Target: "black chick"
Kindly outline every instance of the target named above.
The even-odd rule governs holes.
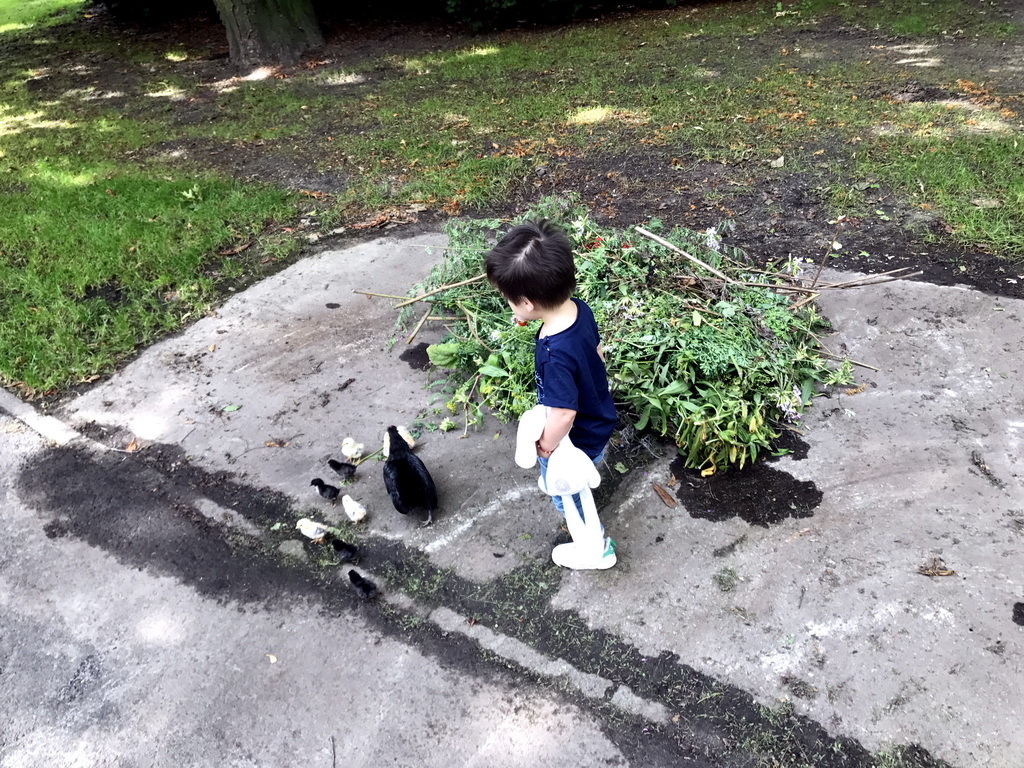
[[[352,479],[356,471],[357,466],[353,463],[339,461],[332,458],[327,461],[329,466],[344,482]]]
[[[356,562],[358,558],[358,549],[356,545],[349,543],[337,538],[331,538],[331,544],[338,558],[339,563],[352,562]]]
[[[408,514],[415,509],[422,509],[426,511],[424,526],[432,524],[432,516],[438,505],[436,486],[430,474],[421,459],[411,452],[410,448],[395,426],[389,426],[387,430],[389,442],[389,454],[383,468],[384,482],[396,510],[402,514]]]
[[[354,569],[350,569],[348,574],[351,583],[360,597],[365,600],[374,600],[378,595],[378,588],[373,582],[357,573]]]
[[[310,485],[316,487],[318,494],[323,498],[333,504],[336,502],[340,492],[339,488],[325,483],[320,478],[316,478],[311,481]]]

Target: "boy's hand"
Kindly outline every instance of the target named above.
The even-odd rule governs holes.
[[[536,444],[538,457],[549,458],[561,441],[570,431],[576,414],[576,410],[553,407],[548,409],[548,414],[544,429]]]

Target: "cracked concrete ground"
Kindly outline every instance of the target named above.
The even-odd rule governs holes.
[[[820,304],[839,332],[826,340],[833,350],[878,369],[856,369],[864,391],[817,399],[802,425],[808,456],[781,458],[772,469],[816,486],[823,498],[812,515],[761,528],[734,517],[716,523],[662,503],[650,484],[673,485],[668,456],[629,473],[601,514],[619,545],[619,565],[609,573],[560,573],[549,607],[570,613],[652,658],[676,653],[677,664],[748,694],[768,708],[785,701],[834,737],[848,737],[872,752],[913,743],[954,766],[1024,766],[1020,688],[1024,673],[1024,628],[1012,622],[1013,605],[1024,600],[1023,407],[1017,386],[1024,349],[1023,301],[904,280],[876,287],[824,293]],[[213,601],[182,577],[149,572],[143,560],[43,528],[65,518],[53,493],[27,488],[19,468],[44,447],[7,417],[6,490],[0,597],[11,622],[4,634],[0,705],[9,726],[0,765],[91,764],[126,753],[123,764],[170,764],[174,750],[192,750],[197,764],[267,765],[330,759],[330,735],[349,764],[469,765],[495,759],[515,765],[543,765],[538,755],[569,733],[563,765],[644,764],[588,706],[611,705],[655,727],[678,716],[663,703],[515,644],[443,607],[425,617],[449,639],[496,654],[542,683],[517,691],[514,673],[480,675],[478,663],[440,661],[346,612],[327,616],[307,591],[286,607]],[[348,434],[376,449],[386,424],[409,423],[429,407],[424,374],[401,340],[390,348],[395,314],[387,300],[352,293],[357,289],[401,295],[442,256],[443,237],[431,233],[406,240],[384,239],[311,257],[241,294],[181,334],[154,346],[110,380],[69,403],[57,414],[60,421],[113,447],[167,451],[166,478],[184,461],[264,494],[291,499],[296,514],[341,519],[308,488]],[[429,529],[394,513],[371,460],[348,491],[369,508],[368,540],[399,543],[471,583],[484,585],[548,557],[558,522],[531,475],[512,464],[513,427],[490,420],[482,431],[425,434],[418,451],[439,483],[442,509]],[[214,525],[266,541],[270,530],[234,518],[227,502],[204,512]],[[571,690],[579,707],[546,692],[545,678]],[[417,615],[416,604],[384,585],[392,604]],[[216,725],[215,714],[239,712],[231,728]],[[442,762],[433,751],[441,743],[458,745]],[[939,561],[950,576],[922,574]],[[436,340],[438,331],[426,330],[416,341]]]

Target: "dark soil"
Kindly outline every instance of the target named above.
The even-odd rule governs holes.
[[[823,499],[823,494],[812,481],[802,481],[772,466],[772,457],[763,458],[743,470],[728,469],[703,477],[700,471],[685,468],[683,457],[678,457],[669,468],[679,485],[676,495],[692,516],[717,522],[738,517],[753,525],[768,527],[789,518],[809,518]],[[775,447],[798,460],[806,458],[808,446],[791,432],[784,432]],[[717,557],[728,553],[716,551]]]

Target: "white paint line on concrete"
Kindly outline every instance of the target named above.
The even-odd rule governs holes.
[[[546,677],[562,678],[588,698],[601,700],[614,683],[598,675],[582,672],[563,660],[549,658],[521,641],[498,633],[480,624],[472,624],[463,616],[445,607],[439,607],[430,614],[430,620],[444,631],[457,633],[472,639],[482,647]]]
[[[31,406],[23,402],[8,391],[0,389],[0,407],[44,438],[60,445],[64,445],[82,437],[79,433],[61,421],[53,417],[40,414]]]
[[[645,699],[637,695],[626,685],[620,684],[611,699],[612,705],[652,722],[666,722],[670,719],[668,711],[662,704]]]
[[[428,554],[433,553],[446,546],[464,534],[479,521],[505,509],[509,504],[517,501],[525,495],[523,489],[519,486],[506,492],[482,508],[474,515],[456,525],[452,530],[424,546],[423,551]]]
[[[253,523],[234,510],[220,505],[205,497],[200,497],[195,501],[195,506],[198,511],[213,522],[226,525],[256,538],[263,538],[263,531]]]
[[[599,675],[583,672],[562,659],[548,657],[521,641],[496,632],[480,624],[471,623],[463,616],[445,607],[438,607],[431,612],[428,618],[443,631],[460,634],[474,641],[482,647],[534,672],[547,677],[562,679],[586,697],[593,700],[603,700],[614,685],[611,681]],[[619,684],[610,700],[612,705],[632,715],[654,722],[668,722],[670,713],[662,704],[638,696],[627,686]]]

